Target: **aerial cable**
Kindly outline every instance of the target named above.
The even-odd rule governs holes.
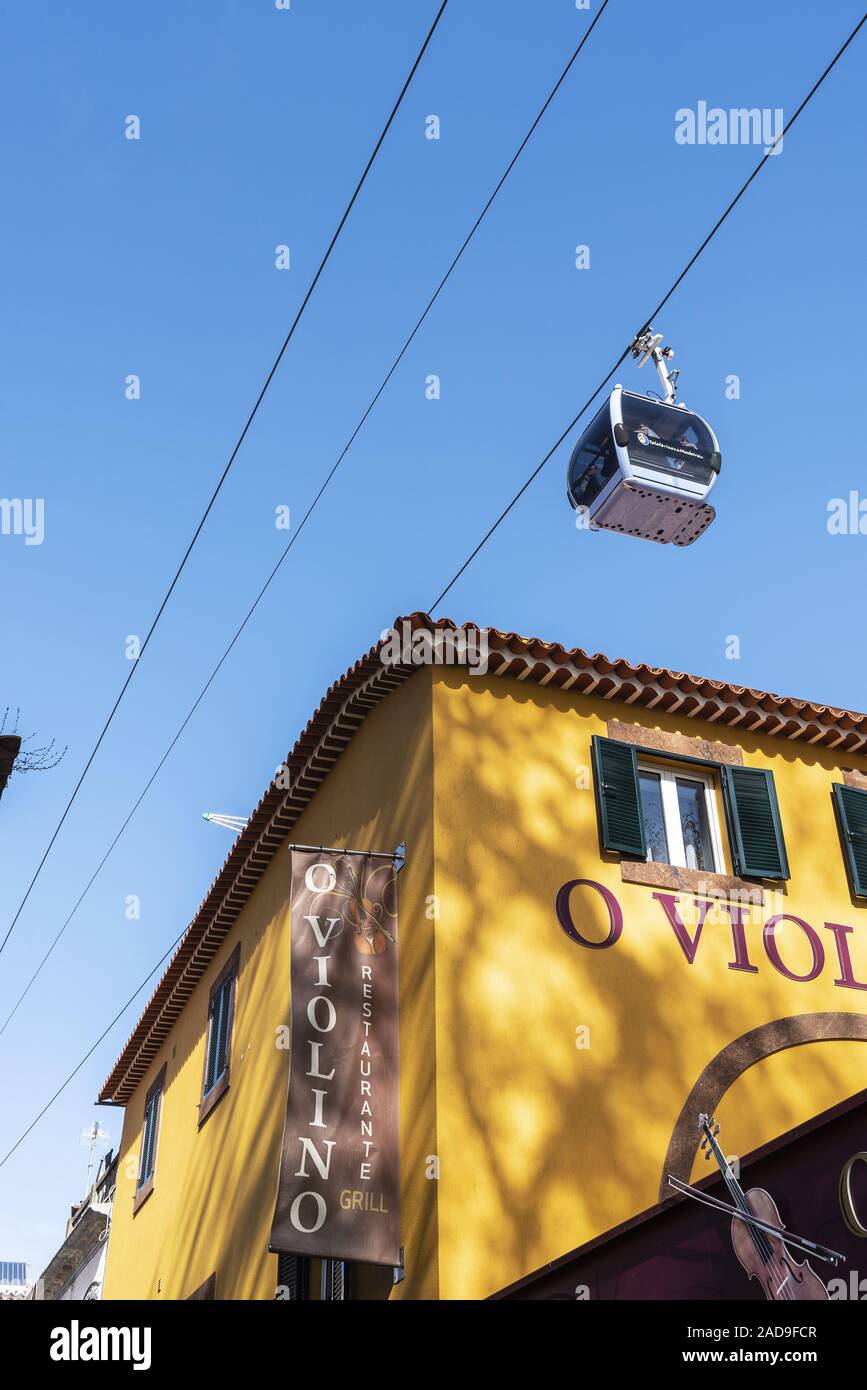
[[[40,962],[0,1028],[2,1035],[40,973],[163,766],[236,643],[239,639],[354,442],[476,233],[607,6],[610,0],[604,0],[539,110],[525,136],[422,312],[334,464],[326,476],[303,517],[173,738],[148,781],[66,919],[49,945]]]
[[[129,998],[103,1032],[84,1055],[50,1099],[0,1161],[0,1168],[9,1159],[82,1068],[151,979],[171,955],[183,938],[184,932],[172,944]]]
[[[22,900],[0,945],[0,953],[5,948],[62,827],[131,682],[141,659],[169,601],[216,500],[224,484],[297,327],[378,154],[449,1],[443,0],[349,201],[248,417],[151,624],[140,647],[137,659],[132,665],[29,884]]]
[[[487,542],[516,505],[554,454],[615,374],[630,352],[636,339],[649,330],[650,326],[674,294],[756,177],[859,32],[867,19],[865,13],[802,101],[773,144],[766,152],[662,298],[644,322],[642,327],[533,471],[512,498],[470,554],[430,606],[428,613],[433,614]]]

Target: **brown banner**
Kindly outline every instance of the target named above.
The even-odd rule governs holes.
[[[293,850],[291,918],[291,995],[290,1080],[276,1207],[269,1248],[275,1251],[388,1265],[399,1264],[399,1112],[397,906],[396,869],[392,859]]]

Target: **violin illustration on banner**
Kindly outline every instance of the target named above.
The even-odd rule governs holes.
[[[330,905],[341,898],[347,901],[342,920],[353,930],[355,947],[361,955],[379,955],[395,944],[394,927],[397,919],[396,872],[394,863],[390,860],[386,863],[373,863],[374,856],[367,857],[359,853],[356,860],[348,855],[339,856],[344,868],[343,872],[324,888],[314,890],[313,905],[318,905],[319,899],[325,898]],[[343,931],[342,923],[337,934]]]
[[[732,1201],[732,1207],[669,1175],[669,1184],[676,1190],[732,1217],[731,1232],[735,1254],[749,1277],[757,1279],[769,1301],[819,1301],[828,1299],[827,1289],[808,1261],[795,1259],[792,1250],[797,1250],[835,1266],[846,1257],[804,1237],[796,1235],[785,1228],[774,1200],[763,1188],[754,1188],[744,1193],[715,1138],[721,1127],[702,1113],[699,1117],[699,1128],[702,1133],[701,1148],[706,1150],[706,1158],[715,1157]]]

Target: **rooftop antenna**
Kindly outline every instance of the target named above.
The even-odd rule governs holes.
[[[99,1122],[95,1120],[88,1128],[81,1131],[80,1144],[88,1144],[88,1160],[85,1193],[85,1197],[90,1193],[92,1185],[92,1173],[96,1147],[112,1138],[109,1133],[101,1129]]]
[[[219,813],[203,813],[203,820],[217,825],[229,830],[236,835],[242,833],[248,822],[248,817]]]
[[[679,374],[677,369],[669,370],[666,363],[675,355],[671,346],[662,346],[663,334],[653,332],[650,326],[637,335],[630,347],[631,354],[640,369],[649,359],[653,361],[665,394],[664,399],[666,404],[672,405],[676,404],[676,385]]]

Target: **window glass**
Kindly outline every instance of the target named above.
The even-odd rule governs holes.
[[[610,408],[608,401],[580,439],[570,462],[569,473],[569,485],[576,507],[589,506],[613,476],[618,466],[610,422]]]
[[[713,471],[709,460],[714,449],[712,436],[703,421],[689,412],[643,397],[623,393],[621,398],[623,423],[629,434],[628,451],[632,465],[658,468],[700,482],[709,482]]]
[[[711,778],[691,776],[663,765],[649,767],[639,764],[638,773],[648,860],[713,873],[724,871]]]
[[[702,783],[678,777],[676,781],[679,811],[686,859],[686,867],[713,872],[715,866],[706,806],[706,789]]]
[[[668,841],[666,832],[662,798],[661,779],[657,773],[639,770],[639,779],[647,845],[648,861],[670,864]]]

